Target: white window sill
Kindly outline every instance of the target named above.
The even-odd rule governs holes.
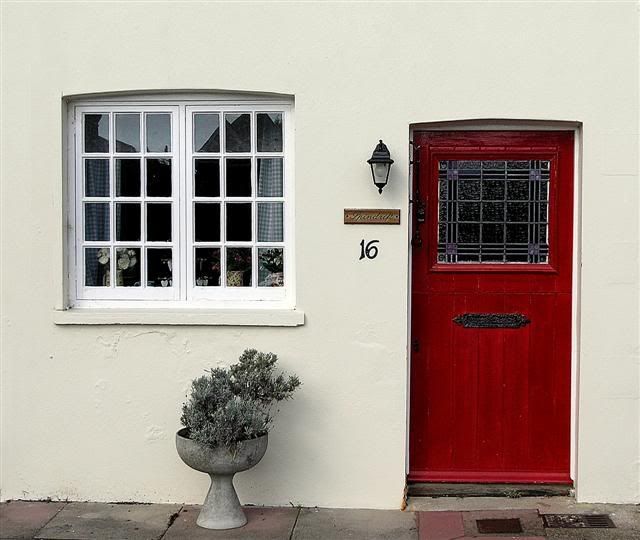
[[[53,310],[53,322],[58,325],[166,325],[221,326],[271,326],[276,327],[299,326],[304,325],[305,316],[303,311],[292,309],[214,309],[210,310],[200,309],[110,309],[75,308],[66,310]]]

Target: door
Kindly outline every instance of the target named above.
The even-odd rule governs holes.
[[[570,483],[571,294],[572,284],[573,132],[543,132],[485,131],[481,132],[415,132],[414,194],[414,231],[412,273],[412,330],[409,481],[446,482]]]

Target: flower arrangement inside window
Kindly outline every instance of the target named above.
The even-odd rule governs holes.
[[[141,282],[140,277],[140,267],[138,263],[140,254],[140,248],[118,248],[116,251],[116,286],[140,286]],[[172,260],[169,258],[161,258],[159,262],[162,269],[156,279],[148,282],[147,286],[153,286],[168,287],[172,286]],[[103,286],[109,286],[111,277],[110,262],[110,252],[109,248],[99,248],[96,255],[98,261],[103,268],[101,274]]]
[[[259,260],[260,264],[260,279],[259,286],[276,287],[283,286],[284,282],[283,263],[283,250],[279,248],[275,248],[273,249],[264,249],[260,250]]]

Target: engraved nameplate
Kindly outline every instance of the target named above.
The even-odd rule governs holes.
[[[389,224],[396,225],[400,224],[400,209],[344,209],[344,224]]]

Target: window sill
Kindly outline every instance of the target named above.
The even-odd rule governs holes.
[[[210,310],[194,309],[108,309],[75,308],[66,310],[53,310],[53,322],[57,325],[172,325],[195,326],[257,326],[290,327],[304,325],[305,319],[304,312],[296,309],[216,309]]]

